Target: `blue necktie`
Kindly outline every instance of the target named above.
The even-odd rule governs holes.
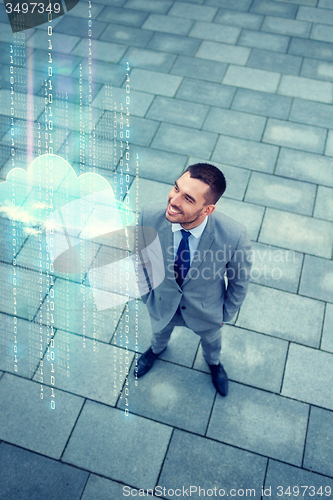
[[[174,267],[175,275],[176,281],[180,287],[183,282],[190,267],[190,255],[189,244],[188,239],[191,233],[182,229],[181,231],[182,235],[182,238],[178,248],[175,260]]]

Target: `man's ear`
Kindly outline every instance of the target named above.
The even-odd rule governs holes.
[[[209,204],[211,205],[207,205],[204,211],[205,215],[207,215],[207,216],[213,213],[215,209],[216,208],[214,204]]]

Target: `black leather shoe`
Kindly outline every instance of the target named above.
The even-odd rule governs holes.
[[[135,368],[134,372],[134,376],[140,377],[146,374],[152,367],[154,363],[157,358],[166,348],[161,351],[160,353],[156,354],[153,352],[151,346],[147,351],[142,354],[138,360],[137,365],[137,372]]]
[[[216,389],[222,396],[226,396],[228,393],[228,380],[227,375],[221,363],[217,364],[219,365],[209,365],[210,370],[212,375],[212,380],[214,385]]]

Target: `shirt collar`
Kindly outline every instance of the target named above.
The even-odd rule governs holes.
[[[199,225],[189,230],[188,231],[196,238],[200,238],[207,224],[208,220],[208,216],[206,216],[202,223]],[[177,231],[184,229],[179,223],[172,223],[172,231],[173,233]]]

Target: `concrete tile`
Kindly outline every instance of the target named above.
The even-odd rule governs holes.
[[[162,73],[153,71],[149,71],[144,69],[134,68],[131,72],[131,88],[138,91],[143,91],[159,95],[164,95],[169,97],[173,97],[178,89],[181,82],[181,77]]]
[[[197,21],[194,25],[189,34],[189,36],[198,38],[202,39],[211,40],[218,42],[230,43],[231,44],[236,44],[240,34],[241,30],[240,28],[231,26],[225,26],[221,30],[221,26],[216,24],[207,22]]]
[[[19,446],[53,458],[59,459],[74,425],[83,404],[83,399],[54,389],[54,395],[52,399],[55,403],[55,410],[51,410],[51,391],[44,386],[44,399],[40,399],[41,389],[40,384],[5,373],[0,382],[0,439]]]
[[[216,108],[211,108],[202,129],[222,134],[260,141],[266,122],[266,118],[236,111],[227,110]]]
[[[53,75],[60,74],[64,76],[70,76],[77,67],[81,61],[81,57],[65,54],[58,52],[53,52],[52,55],[52,71]],[[46,50],[42,50],[36,49],[27,60],[27,64],[33,67],[35,71],[39,70],[39,71],[43,72],[47,66],[49,57],[48,58],[48,53]],[[44,44],[40,45],[44,47]],[[84,54],[87,55],[87,52]]]
[[[160,13],[165,14],[173,3],[171,0],[127,0],[124,6],[126,8],[130,8],[134,9]]]
[[[234,46],[227,44],[218,43],[213,41],[208,41],[204,40],[201,44],[195,56],[203,59],[214,60],[224,63],[232,63],[240,65],[245,65],[247,61],[250,54],[250,49],[243,47]]]
[[[333,476],[333,469],[330,457],[332,456],[333,446],[333,434],[332,432],[333,416],[332,412],[327,411],[320,408],[314,408],[311,408],[309,426],[305,452],[304,461],[304,467],[309,469],[329,476]],[[323,490],[326,492],[324,485],[328,484],[331,486],[330,480],[326,478],[322,478]]]
[[[165,34],[163,33],[155,33],[148,44],[147,48],[165,51],[184,55],[193,56],[197,50],[200,44],[199,40],[192,39],[185,36]]]
[[[317,218],[333,221],[333,190],[319,185],[318,189],[315,207],[314,213],[314,217],[319,217]]]
[[[306,38],[309,36],[311,27],[311,22],[299,21],[293,19],[289,19],[281,18],[274,16],[266,16],[263,24],[261,29],[264,31],[276,33],[293,36],[297,36]]]
[[[264,50],[253,49],[247,65],[249,67],[265,70],[273,72],[277,72],[285,74],[298,75],[302,62],[302,58],[297,56],[293,56],[288,54],[282,54]]]
[[[60,53],[69,54],[77,44],[80,40],[80,36],[75,36],[66,34],[58,33],[53,32],[52,37],[52,51]],[[45,46],[45,39],[46,41],[45,33],[42,31],[36,30],[29,39],[28,46],[37,49],[41,47]]]
[[[99,40],[95,40],[92,44],[91,50],[93,58],[97,60],[104,61],[108,63],[118,63],[124,54],[126,50],[126,45],[119,43],[115,43],[107,42]],[[87,57],[89,53],[88,38],[83,38],[77,45],[72,52],[72,54],[83,57]],[[123,67],[123,72],[126,77],[126,71]],[[105,83],[105,80],[102,82]]]
[[[149,193],[149,204],[161,203],[164,199],[167,207],[168,195],[171,189],[173,184],[167,184],[159,182],[154,181],[149,179],[145,179],[139,178],[138,185],[138,196],[137,194],[136,187],[133,183],[128,194],[129,201],[128,204],[131,210],[135,211],[136,209],[140,212],[142,208],[147,204],[147,193]],[[136,197],[138,199],[136,202]]]
[[[214,162],[214,165],[218,168],[224,173],[227,183],[227,187],[225,192],[224,197],[229,198],[237,200],[243,200],[245,190],[247,186],[250,174],[250,170],[230,166]],[[206,162],[206,160],[197,158],[190,157],[186,165],[187,166],[192,164]]]
[[[222,212],[240,222],[246,226],[249,236],[251,240],[256,240],[258,236],[259,231],[262,221],[264,210],[263,208],[255,205],[234,200],[222,197],[216,204],[216,211]]]
[[[288,342],[229,325],[225,325],[222,330],[222,348],[221,361],[228,375],[229,380],[240,382],[259,388],[279,393],[281,384],[287,351]],[[210,373],[209,369],[202,355],[202,349],[200,348],[193,368]]]
[[[181,18],[198,20],[202,21],[211,22],[213,19],[218,9],[204,5],[199,5],[195,6],[192,4],[176,1],[170,10],[169,9],[168,15],[173,16],[177,16]]]
[[[227,400],[216,399],[208,430],[206,436],[289,463],[300,466],[302,462],[302,457],[308,417],[308,405],[286,399],[280,396],[237,384],[231,383]]]
[[[222,8],[218,12],[214,20],[218,24],[238,26],[238,27],[247,28],[255,30],[260,28],[261,24],[262,24],[263,16],[246,12],[242,13],[235,11]]]
[[[205,4],[208,5],[239,11],[247,11],[252,2],[252,0],[234,0],[231,4],[229,0],[206,0]]]
[[[210,375],[158,360],[151,371],[136,384],[133,368],[129,378],[129,399],[128,404],[129,411],[147,418],[189,431],[204,435],[206,430],[216,391],[212,383]],[[123,409],[126,407],[123,399],[118,406]]]
[[[328,62],[313,59],[305,58],[304,59],[300,76],[320,80],[333,81],[333,64]]]
[[[321,475],[272,460],[269,460],[269,462],[265,484],[265,492],[267,493],[279,492],[279,498],[286,500],[289,498],[288,492],[296,494],[298,492],[305,499],[310,500],[317,491],[325,493],[325,486],[333,487],[333,481],[327,477],[323,478]],[[312,485],[311,489],[306,485]],[[282,492],[283,488],[284,495]]]
[[[278,118],[286,119],[288,117],[291,104],[291,98],[260,92],[243,89],[238,89],[232,104],[231,109],[251,113]]]
[[[146,116],[155,120],[159,120],[163,122],[172,123],[200,129],[208,113],[208,106],[200,104],[195,104],[180,100],[181,99],[173,99],[157,96],[154,100]]]
[[[318,24],[314,24],[311,33],[310,38],[316,40],[318,40],[326,42],[333,42],[332,28],[328,25]]]
[[[205,491],[214,491],[213,485],[216,485],[217,494],[223,495],[222,488],[226,492],[234,487],[255,489],[256,493],[253,498],[258,500],[261,496],[256,486],[263,483],[267,459],[236,448],[191,434],[180,431],[176,429],[173,434],[166,458],[159,481],[166,489],[187,488],[187,496],[190,492],[189,488],[192,484],[191,498],[200,498],[198,485]],[[160,492],[163,493],[163,487]],[[202,490],[200,494],[202,499]]]
[[[121,8],[117,7],[106,6],[96,19],[106,22],[112,22],[118,24],[136,27],[141,27],[141,26],[148,16],[148,13],[143,12],[134,10]],[[95,25],[95,19],[94,21],[94,27]]]
[[[217,135],[209,132],[202,131],[198,131],[194,129],[172,125],[162,123],[153,141],[152,146],[153,148],[160,149],[177,153],[198,156],[209,157],[216,143]]]
[[[333,5],[331,4],[330,0],[319,0],[318,7],[321,8],[333,9]]]
[[[108,25],[100,37],[100,40],[112,42],[119,44],[123,44],[128,45],[139,47],[145,47],[151,38],[153,34],[149,31],[127,26],[123,26],[112,23],[108,23]]]
[[[329,43],[318,41],[313,40],[296,38],[292,38],[290,46],[288,53],[300,56],[321,59],[331,61],[333,61],[333,45]]]
[[[168,73],[176,58],[176,55],[165,52],[159,52],[140,48],[130,47],[123,58],[121,62],[125,67],[126,62],[129,62],[130,67],[144,68],[145,69],[164,72]]]
[[[26,102],[25,95],[21,93],[17,93],[14,97],[14,118],[17,118],[21,120],[27,120],[27,109],[26,107],[22,109],[22,99],[24,99],[24,106],[26,106]],[[0,91],[1,114],[7,116],[11,116],[11,108],[10,90],[1,88]],[[39,114],[42,113],[45,106],[42,105],[43,98],[38,96],[34,96],[34,102],[35,106],[33,116],[33,120],[36,120]]]
[[[312,349],[301,345],[291,344],[288,355],[282,391],[283,395],[318,406],[333,410],[333,397],[332,399],[333,377],[332,368],[333,355],[316,349]]]
[[[269,118],[263,139],[263,142],[269,143],[310,152],[319,153],[323,153],[326,139],[326,130],[321,128],[300,124],[298,124],[286,121]]]
[[[78,500],[80,499],[88,477],[88,472],[79,470],[57,461],[36,454],[5,443],[0,444],[0,458],[2,465],[0,473],[1,489],[1,494],[3,498],[11,499],[28,498],[31,500],[37,500],[41,498],[61,498],[64,500]]]
[[[129,120],[130,126],[131,127],[130,132],[130,136],[131,144],[135,145],[144,146],[149,146],[154,136],[159,125],[159,121],[151,120],[144,118],[136,117],[132,116]]]
[[[325,318],[323,332],[321,347],[321,349],[328,351],[332,353],[333,353],[333,337],[332,333],[333,329],[333,305],[331,304],[327,304],[326,307]]]
[[[88,24],[86,19],[79,17],[71,16],[69,17],[63,15],[62,19],[57,24],[53,31],[52,36],[59,33],[66,34],[71,33],[76,36],[83,37],[88,37]],[[91,39],[97,39],[101,34],[104,30],[107,25],[108,24],[101,19],[100,21],[94,19],[93,25],[93,29],[91,35]]]
[[[219,63],[215,61],[203,60],[198,58],[192,57],[182,56],[178,56],[177,60],[173,66],[171,72],[173,74],[195,78],[199,78],[203,80],[220,83],[227,67],[227,64],[223,63]]]
[[[282,148],[279,157],[275,174],[301,180],[303,180],[329,186],[333,186],[333,173],[332,169],[333,161],[331,158],[326,158],[321,155],[317,155],[313,154],[300,152]],[[313,168],[313,164],[317,165],[316,169]]]
[[[249,89],[273,93],[276,91],[280,80],[280,75],[281,74],[262,70],[245,67],[241,67],[230,65],[222,82],[227,85],[231,85]]]
[[[113,111],[114,103],[115,101],[117,103],[118,107],[122,104],[125,110],[126,108],[126,91],[122,88],[112,87],[112,96],[110,96],[110,93],[106,85],[101,88],[98,94],[95,98],[92,103],[93,107],[97,107],[103,110],[109,110]],[[143,117],[146,113],[153,99],[152,95],[144,92],[140,92],[130,89],[130,112],[132,115],[139,116]]]
[[[324,309],[324,304],[318,301],[286,292],[254,284],[250,284],[249,291],[245,301],[242,306],[237,322],[237,326],[263,333],[294,342],[300,343],[314,347],[319,347]]]
[[[103,9],[103,5],[97,4],[91,4],[91,6],[89,6],[88,2],[82,1],[81,0],[74,8],[66,13],[70,16],[74,16],[78,17],[87,18],[88,12],[88,8],[90,11],[93,19],[96,19],[100,13]]]
[[[294,18],[297,12],[297,5],[293,5],[289,3],[279,1],[278,3],[273,1],[265,0],[254,0],[252,5],[250,11],[260,14],[278,16],[286,18]]]
[[[184,19],[180,17],[167,16],[159,14],[150,14],[148,18],[141,27],[145,30],[149,30],[179,35],[187,35],[193,24],[193,21],[189,19]]]
[[[212,158],[213,161],[222,162],[231,165],[258,171],[273,172],[278,152],[278,148],[277,147],[242,139],[220,136]]]
[[[326,141],[325,155],[332,156],[333,156],[333,134],[332,130],[329,130],[328,132],[327,143]]]
[[[332,10],[328,9],[321,8],[317,8],[306,6],[300,6],[297,15],[297,19],[312,22],[316,22],[326,24],[333,24],[333,14]]]
[[[222,107],[229,107],[236,89],[233,87],[192,79],[183,78],[184,79],[175,97],[185,100]]]
[[[333,84],[329,82],[320,82],[316,80],[288,75],[283,75],[281,81],[278,91],[279,94],[315,101],[327,103],[331,104],[332,102]]]
[[[138,488],[154,488],[172,431],[170,427],[130,414],[125,416],[125,412],[96,403],[87,401],[73,431],[62,460],[66,462],[124,483],[136,484]]]
[[[243,29],[241,36],[238,42],[238,45],[243,46],[257,48],[262,49],[266,49],[277,52],[286,53],[289,43],[289,37],[284,35],[266,33]]]
[[[304,123],[321,127],[328,128],[332,125],[332,106],[327,104],[318,103],[309,101],[306,101],[302,99],[294,99],[289,120],[297,122]]]
[[[289,213],[268,208],[266,212],[261,230],[259,242],[266,243],[307,253],[320,257],[331,258],[331,247],[333,238],[332,223],[315,219],[301,215]]]
[[[245,201],[280,209],[311,216],[313,208],[316,191],[315,185],[291,180],[279,177],[275,175],[269,175],[262,173],[253,172],[250,181],[246,194]]]
[[[13,263],[13,247],[16,248],[16,254],[20,251],[28,236],[26,229],[25,224],[17,221],[13,221],[8,218],[4,218],[5,213],[3,212],[0,218],[0,231],[2,239],[1,249],[0,256],[1,262],[11,264]],[[14,231],[15,241],[13,246],[13,233]]]
[[[297,292],[303,259],[303,254],[297,253],[291,250],[282,250],[281,248],[273,247],[257,243],[252,243],[252,252],[253,264],[251,272],[251,282],[278,289],[295,293]]]
[[[299,292],[302,295],[333,303],[333,263],[331,260],[323,259],[306,255],[304,261]]]
[[[132,491],[132,488],[123,485],[114,481],[98,476],[94,474],[90,474],[89,478],[87,483],[81,500],[96,500],[97,497],[100,500],[112,500],[116,498],[120,498],[125,495],[128,491]],[[151,494],[146,496],[151,497]]]

